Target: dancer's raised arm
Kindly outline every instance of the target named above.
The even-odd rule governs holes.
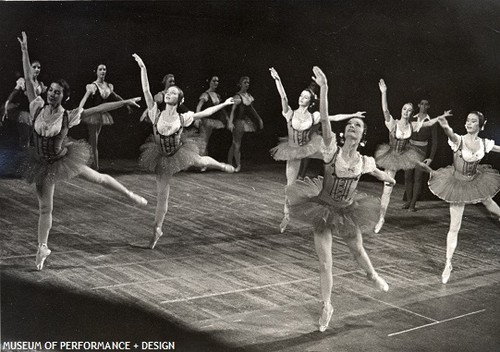
[[[21,47],[22,55],[23,69],[26,87],[26,92],[28,99],[30,103],[36,98],[36,95],[34,86],[34,82],[31,69],[28,50],[27,37],[26,33],[23,30],[22,34],[22,38],[17,38],[20,43]]]
[[[460,141],[460,137],[458,134],[454,133],[453,129],[450,127],[446,118],[442,116],[440,116],[437,120],[442,128],[445,134],[452,142],[456,144]]]
[[[386,121],[389,122],[391,118],[391,115],[388,108],[387,97],[387,87],[385,81],[382,79],[380,79],[379,84],[379,88],[381,92],[381,101],[383,114]]]
[[[346,120],[354,117],[361,118],[365,118],[364,113],[365,115],[366,111],[358,111],[358,112],[351,114],[341,114],[329,115],[329,117],[328,117],[330,122],[338,122]]]
[[[322,134],[325,146],[329,146],[332,141],[332,132],[330,123],[328,115],[328,103],[327,99],[328,91],[327,79],[326,76],[320,68],[314,65],[313,69],[314,75],[312,78],[318,85],[320,88],[320,114],[322,126]]]
[[[152,109],[154,106],[155,102],[151,93],[148,79],[147,72],[145,65],[143,61],[137,54],[132,55],[137,62],[141,70],[141,79],[142,87],[148,109]]]
[[[282,107],[282,111],[284,115],[285,114],[291,109],[288,103],[288,99],[285,91],[280,78],[277,72],[274,68],[275,67],[271,67],[269,70],[272,78],[275,80],[275,83],[279,94],[281,98]]]

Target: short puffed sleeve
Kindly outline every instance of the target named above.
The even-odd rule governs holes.
[[[71,128],[77,125],[81,122],[81,115],[84,110],[83,108],[75,108],[77,109],[69,110],[68,113],[68,120],[69,126],[67,127]]]
[[[187,111],[187,112],[182,114],[183,119],[184,123],[183,126],[186,127],[190,126],[193,123],[194,119],[194,112],[192,111]]]
[[[485,153],[489,153],[493,148],[495,146],[495,142],[494,140],[486,139],[485,137],[484,141],[485,147]]]
[[[385,124],[388,130],[392,132],[396,127],[397,123],[397,122],[391,115],[389,121],[385,120]]]
[[[30,112],[31,117],[34,118],[37,111],[43,107],[45,103],[41,96],[37,96],[30,104],[29,106]]]
[[[363,158],[363,168],[362,173],[364,174],[373,172],[377,168],[376,165],[375,160],[373,157],[367,156],[362,156]]]
[[[316,124],[320,122],[320,115],[319,111],[316,111],[312,114],[313,118],[313,124]]]
[[[158,116],[160,112],[158,108],[156,101],[151,109],[147,109],[148,115],[148,116],[150,120],[153,124],[155,123]]]
[[[459,148],[462,141],[462,137],[460,135],[459,141],[458,139],[457,143],[453,142],[449,137],[448,142],[448,143],[451,148],[453,152],[456,152]]]

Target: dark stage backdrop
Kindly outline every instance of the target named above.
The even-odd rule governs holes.
[[[390,111],[398,119],[403,103],[410,101],[416,104],[423,96],[431,100],[431,117],[453,108],[454,116],[449,122],[457,133],[465,133],[464,122],[468,111],[481,110],[489,119],[483,135],[500,142],[500,7],[499,0],[451,1],[209,1],[129,2],[0,2],[0,99],[6,99],[22,69],[20,48],[16,38],[22,30],[27,31],[31,58],[42,61],[41,80],[49,84],[52,78],[63,77],[72,85],[72,97],[67,107],[75,107],[85,92],[85,85],[95,79],[94,68],[100,63],[106,63],[108,70],[107,80],[115,85],[116,92],[124,97],[142,96],[139,69],[131,54],[138,53],[146,62],[153,93],[161,89],[161,79],[165,73],[174,73],[178,84],[186,93],[186,105],[194,110],[199,96],[206,88],[204,78],[212,73],[220,76],[219,91],[224,98],[236,92],[238,78],[243,74],[251,77],[250,91],[256,99],[255,107],[264,119],[266,130],[257,135],[246,137],[242,156],[265,161],[270,160],[267,150],[278,142],[276,137],[286,135],[285,123],[280,113],[280,99],[267,68],[274,66],[282,77],[292,108],[296,108],[299,92],[310,83],[311,67],[318,64],[329,77],[329,104],[331,114],[366,110],[369,127],[368,144],[363,152],[372,156],[375,146],[388,140],[380,105],[379,78],[385,78],[389,88],[388,95]],[[137,158],[141,144],[149,132],[150,126],[137,120],[142,111],[137,109],[130,116],[123,109],[114,113],[116,124],[102,129],[100,144],[101,158]],[[218,132],[210,150],[223,159],[230,142],[229,132]],[[451,152],[440,130],[440,145],[434,168],[451,163]],[[78,126],[71,133],[75,138],[87,138],[85,126]],[[500,169],[499,156],[489,155],[486,161]]]

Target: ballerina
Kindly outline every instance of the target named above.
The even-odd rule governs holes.
[[[153,137],[141,147],[142,153],[139,161],[141,166],[151,172],[156,173],[157,195],[157,204],[154,224],[153,235],[148,246],[153,249],[161,236],[163,235],[162,228],[165,217],[167,213],[171,179],[174,174],[191,166],[199,168],[213,168],[230,173],[234,172],[233,166],[219,162],[208,156],[200,156],[196,144],[189,140],[183,141],[181,137],[184,128],[192,124],[194,120],[206,117],[233,103],[233,98],[229,98],[224,102],[196,113],[189,111],[185,113],[179,113],[176,108],[182,103],[184,94],[181,89],[176,86],[170,86],[164,96],[165,109],[161,111],[151,95],[146,67],[143,61],[137,54],[132,54],[141,69],[141,79],[142,87],[148,109],[148,116],[153,125]]]
[[[323,305],[322,313],[319,322],[319,331],[324,332],[328,326],[333,314],[333,308],[331,301],[333,283],[332,268],[332,233],[342,236],[358,264],[365,270],[368,278],[376,288],[384,292],[390,290],[387,282],[376,272],[363,246],[362,233],[369,231],[377,220],[378,210],[378,202],[376,198],[363,194],[357,194],[356,188],[362,174],[369,174],[386,183],[394,184],[395,180],[386,173],[378,169],[373,158],[361,155],[357,150],[359,145],[365,139],[367,127],[362,118],[351,118],[347,123],[344,134],[345,142],[342,147],[337,147],[335,137],[332,133],[327,114],[327,94],[328,88],[326,76],[319,68],[314,67],[315,80],[320,85],[320,111],[323,134],[322,138],[323,142],[322,150],[325,170],[324,175],[312,180],[307,177],[303,180],[297,180],[286,188],[286,192],[290,206],[290,212],[293,218],[298,218],[312,225],[316,252],[319,260],[320,274],[320,288]]]
[[[137,106],[137,98],[102,104],[89,109],[78,108],[68,111],[61,104],[69,98],[70,89],[65,80],[60,79],[51,83],[47,92],[47,103],[43,100],[41,96],[37,96],[31,73],[26,32],[22,32],[22,39],[18,38],[21,45],[23,66],[30,112],[33,122],[34,134],[34,148],[23,163],[20,170],[27,182],[35,184],[39,207],[38,236],[38,249],[35,262],[38,270],[42,270],[46,259],[52,253],[47,244],[50,230],[52,226],[53,199],[56,183],[70,179],[77,176],[94,183],[100,184],[109,189],[124,195],[137,205],[146,206],[148,201],[129,190],[111,176],[99,173],[86,165],[90,157],[90,148],[85,141],[71,141],[67,136],[69,129],[79,124],[82,118],[97,113],[101,113],[129,105]]]
[[[454,154],[452,165],[432,171],[428,182],[430,190],[437,196],[450,204],[450,224],[447,236],[446,257],[446,263],[442,275],[442,283],[446,284],[450,277],[452,269],[451,261],[458,242],[458,234],[461,226],[464,209],[466,204],[482,203],[488,211],[500,220],[500,208],[493,198],[500,190],[500,173],[489,165],[479,164],[486,154],[490,152],[500,153],[500,146],[495,144],[493,140],[479,137],[478,134],[483,130],[487,120],[481,112],[474,111],[468,114],[465,125],[467,133],[463,135],[459,135],[453,131],[445,117],[440,117],[438,121],[448,138],[448,142]]]

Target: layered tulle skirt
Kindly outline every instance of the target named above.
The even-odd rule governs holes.
[[[204,127],[208,127],[214,129],[220,129],[225,128],[225,126],[223,122],[221,120],[217,119],[204,118],[201,122],[201,123]]]
[[[255,132],[259,130],[259,126],[256,125],[250,118],[245,116],[244,118],[240,118],[235,120],[234,123],[234,128],[235,128],[244,132]]]
[[[110,113],[108,112],[105,112],[101,113],[97,113],[86,116],[81,119],[84,122],[88,124],[94,124],[111,125],[115,122],[114,121]]]
[[[336,201],[328,196],[319,196],[323,185],[323,177],[320,177],[312,179],[307,177],[303,180],[298,180],[291,185],[286,187],[286,194],[289,205],[290,214],[292,218],[298,219],[310,224],[314,227],[315,231],[322,231],[325,229],[331,229],[332,233],[341,236],[351,236],[356,234],[358,227],[363,234],[372,231],[379,217],[380,205],[380,200],[364,193],[356,193],[351,202],[341,201]]]
[[[91,155],[91,148],[89,144],[83,140],[76,141],[69,138],[66,138],[62,146],[67,149],[66,154],[58,159],[49,161],[39,156],[34,148],[30,148],[23,156],[18,170],[22,178],[29,183],[33,183],[40,184],[44,182],[54,183],[68,180],[80,174],[82,170],[89,162]]]
[[[314,134],[311,139],[310,142],[302,146],[294,145],[290,145],[288,141],[288,137],[280,138],[280,143],[275,147],[270,150],[271,156],[276,160],[293,160],[302,159],[306,158],[311,157],[315,154],[320,153],[324,148],[324,144],[323,139],[320,135]]]
[[[186,169],[200,161],[199,149],[195,142],[189,139],[185,140],[180,148],[172,155],[168,156],[163,154],[158,144],[154,141],[153,136],[150,136],[146,142],[141,147],[141,154],[139,160],[139,165],[146,170],[158,174],[163,174],[172,175],[178,172]]]
[[[391,148],[389,144],[383,144],[376,148],[375,155],[375,159],[377,166],[386,170],[391,170],[395,171],[402,170],[407,170],[415,168],[417,162],[425,160],[423,159],[426,157],[415,148],[408,148],[402,151],[403,152],[398,152]]]
[[[478,165],[476,174],[470,177],[465,176],[455,171],[455,167],[451,165],[432,172],[428,182],[430,190],[438,197],[450,203],[460,203],[471,204],[480,202],[496,195],[500,190],[500,175],[498,171],[494,169],[489,165]]]

